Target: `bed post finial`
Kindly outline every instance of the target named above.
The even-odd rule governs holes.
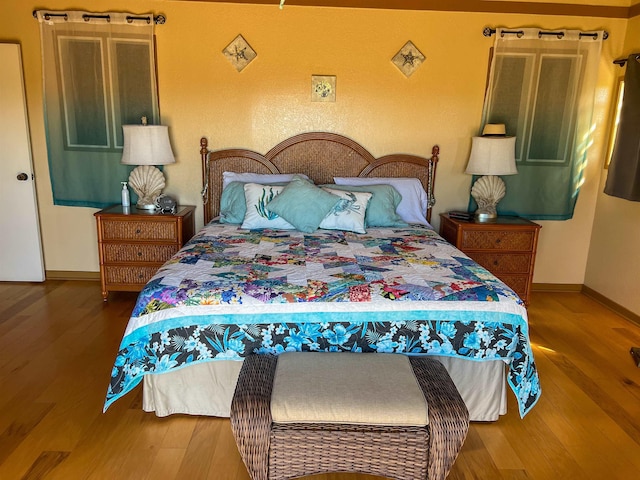
[[[439,159],[439,147],[438,145],[434,145],[432,149],[432,157],[434,157],[433,159],[436,163]]]
[[[208,152],[208,141],[206,137],[202,137],[200,141],[201,150],[200,151],[201,156],[206,155]]]

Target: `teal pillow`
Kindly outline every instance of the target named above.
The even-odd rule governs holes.
[[[340,197],[321,189],[302,177],[294,176],[290,183],[272,200],[265,206],[269,211],[276,214],[294,226],[297,230],[307,233],[311,233],[315,231],[325,217],[341,199]]]
[[[239,224],[243,222],[246,211],[246,202],[243,182],[234,181],[228,184],[224,189],[220,198],[220,223]]]
[[[358,192],[366,192],[373,193],[366,210],[365,221],[365,227],[407,227],[408,223],[404,222],[395,211],[403,198],[393,186],[386,184],[355,186],[327,184],[322,186],[336,190]]]
[[[246,214],[246,200],[244,186],[246,182],[231,181],[224,189],[221,195],[220,202],[220,223],[235,224],[242,224]],[[265,184],[273,186],[282,186],[287,185],[287,182],[276,182]]]

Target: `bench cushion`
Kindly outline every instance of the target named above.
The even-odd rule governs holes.
[[[328,423],[378,425],[423,426],[428,424],[427,403],[416,379],[408,357],[398,354],[356,353],[306,353],[290,352],[279,355],[271,399],[271,412],[274,423]]]

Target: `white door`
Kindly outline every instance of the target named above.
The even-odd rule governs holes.
[[[35,187],[34,183],[28,121],[26,107],[20,46],[16,44],[0,44],[0,133],[0,281],[44,281],[44,270]]]

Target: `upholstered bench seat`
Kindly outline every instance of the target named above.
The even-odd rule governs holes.
[[[425,357],[410,357],[394,354],[318,353],[284,353],[279,356],[253,355],[247,357],[242,367],[231,407],[231,420],[234,436],[245,465],[254,480],[287,479],[326,472],[358,472],[398,479],[438,479],[446,477],[465,439],[469,422],[468,413],[463,401],[443,366],[438,361]]]

